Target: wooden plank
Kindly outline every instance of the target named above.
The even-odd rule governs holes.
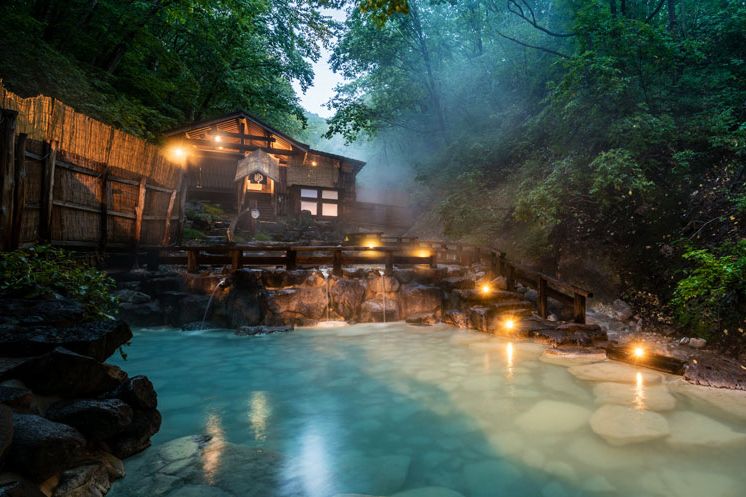
[[[336,276],[342,276],[342,250],[338,248],[334,250],[333,255],[333,274]]]
[[[187,271],[190,273],[197,273],[199,269],[199,252],[198,248],[193,250],[187,250]]]
[[[108,180],[109,176],[109,169],[107,165],[101,175],[101,189],[100,210],[99,245],[102,251],[104,250],[108,241],[108,207],[111,188],[111,184]]]
[[[548,316],[547,288],[547,280],[539,275],[537,283],[537,312],[540,317],[545,318]]]
[[[10,248],[15,249],[19,247],[22,230],[27,193],[25,155],[27,138],[27,134],[21,132],[16,141],[16,148],[14,154],[15,165],[14,176],[15,189],[13,203],[13,214],[11,244]]]
[[[52,210],[54,205],[54,186],[57,150],[57,142],[46,142],[44,149],[45,152],[43,157],[40,194],[39,233],[39,237],[42,242],[46,242],[51,241]]]
[[[136,247],[139,246],[141,239],[143,215],[145,209],[146,191],[146,178],[142,176],[139,182],[138,198],[135,210],[135,220],[133,238],[133,242]]]
[[[291,156],[296,155],[296,151],[264,147],[259,147],[254,145],[226,142],[221,142],[219,146],[223,147],[223,149],[233,149],[241,152],[258,150],[260,149],[270,154],[276,155]],[[200,147],[209,147],[215,149],[218,145],[212,140],[188,138],[183,141],[188,145],[194,145]]]
[[[15,159],[16,121],[18,112],[6,109],[0,109],[0,228],[2,232],[2,238],[0,242],[0,247],[4,249],[10,249],[12,245],[13,231],[13,212],[15,192],[15,173],[16,163]]]
[[[576,293],[574,297],[573,316],[574,322],[578,323],[585,324],[586,320],[586,296]]]
[[[394,264],[394,259],[393,252],[387,252],[385,258],[385,274],[387,275],[391,275],[393,274]]]
[[[164,230],[161,245],[166,246],[170,243],[170,227],[172,219],[174,207],[175,207],[177,197],[177,193],[181,190],[185,173],[183,169],[179,176],[176,189],[172,191],[169,200],[164,227]]]
[[[179,221],[176,235],[176,240],[180,243],[182,242],[184,225],[185,217],[185,212],[187,196],[188,186],[186,180],[182,184],[181,190],[179,193]],[[187,158],[185,166],[186,167],[182,170],[182,174],[185,174],[189,167],[189,162]]]
[[[242,251],[239,249],[233,249],[230,251],[231,261],[231,267],[234,272],[241,268],[241,263]]]
[[[286,252],[286,268],[287,270],[291,270],[296,269],[296,262],[297,254],[296,250],[292,249],[288,249]]]

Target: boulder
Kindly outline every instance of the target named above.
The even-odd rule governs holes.
[[[85,320],[85,307],[75,300],[55,293],[52,297],[34,299],[28,298],[10,298],[6,296],[0,301],[0,323],[6,325],[18,324],[24,327],[31,327],[42,324],[65,327]]]
[[[71,398],[96,396],[114,389],[120,384],[127,379],[126,373],[116,366],[101,363],[93,358],[74,353],[64,348],[60,347],[48,353],[25,362],[20,368],[14,372],[14,376],[20,380],[36,393],[44,395],[55,395]]]
[[[311,274],[308,270],[298,269],[289,271],[284,269],[276,269],[272,271],[262,271],[260,277],[264,287],[269,288],[278,289],[298,286],[306,283]]]
[[[169,291],[182,291],[184,286],[184,282],[181,276],[177,275],[166,276],[151,278],[147,278],[141,281],[140,286],[143,292],[153,297],[158,297]]]
[[[143,327],[148,326],[160,326],[164,324],[164,313],[158,301],[152,301],[150,302],[137,304],[133,303],[124,303],[120,304],[120,317],[125,318],[128,323],[133,326]]]
[[[545,350],[540,357],[540,361],[556,365],[569,366],[606,361],[606,352],[603,350],[590,350],[583,348],[550,348]]]
[[[291,326],[274,326],[261,325],[257,326],[243,326],[234,332],[235,335],[240,336],[261,336],[276,333],[280,333],[292,331],[294,328]]]
[[[415,267],[412,281],[420,284],[427,285],[439,284],[448,274],[448,267],[441,266],[436,268],[424,267]]]
[[[5,405],[16,411],[23,412],[30,411],[33,399],[33,395],[31,391],[25,388],[20,387],[0,385],[0,404]]]
[[[360,322],[391,322],[399,320],[400,316],[397,302],[386,301],[384,317],[384,305],[383,300],[368,300],[363,303],[361,307],[360,318]]]
[[[148,410],[157,408],[157,395],[151,381],[145,375],[139,375],[130,378],[117,387],[108,397],[120,399],[136,409],[141,409]]]
[[[351,320],[355,320],[359,318],[360,308],[364,299],[366,291],[365,283],[358,279],[335,279],[330,285],[331,307],[333,311],[347,321]]]
[[[108,453],[98,454],[97,461],[64,471],[60,476],[59,482],[53,493],[52,497],[103,497],[109,490],[114,481],[124,476],[124,466],[120,460]]]
[[[569,372],[581,380],[604,382],[631,383],[636,383],[641,380],[645,385],[661,383],[662,379],[662,374],[641,370],[630,365],[614,362],[600,362],[598,363],[588,364],[573,366],[569,368]]]
[[[696,405],[707,409],[714,408],[731,418],[742,422],[746,421],[746,391],[740,390],[731,390],[723,388],[712,388],[692,384],[682,380],[680,380],[669,383],[669,388],[677,394],[683,395]]]
[[[6,483],[0,483],[0,497],[49,497],[41,491],[38,485],[20,478],[14,479]]]
[[[665,411],[674,409],[676,405],[676,400],[665,385],[645,385],[644,382],[633,384],[616,383],[610,382],[608,383],[599,383],[594,388],[594,394],[596,398],[596,403],[601,404],[615,404],[632,406],[641,409],[645,409],[655,411]]]
[[[5,454],[10,445],[13,438],[13,412],[7,407],[0,404],[0,468],[2,468],[5,457]]]
[[[475,288],[475,282],[472,278],[463,276],[450,276],[446,278],[441,282],[442,288],[446,290],[462,289],[466,290]]]
[[[161,415],[156,409],[146,410],[135,409],[133,412],[132,421],[122,433],[109,440],[108,444],[111,449],[113,454],[119,458],[123,459],[140,452],[150,446],[150,438],[160,429],[161,421]]]
[[[64,470],[74,466],[80,458],[86,442],[82,435],[75,429],[67,425],[51,421],[36,415],[26,414],[13,414],[13,439],[8,456],[8,464],[10,469],[37,481],[41,481]]]
[[[438,287],[413,284],[402,286],[400,300],[401,304],[402,314],[405,318],[417,314],[433,314],[438,317],[442,311],[443,301],[443,291]]]
[[[457,310],[449,310],[444,313],[443,322],[459,328],[469,328],[469,320],[467,315],[463,311]]]
[[[395,295],[399,290],[401,285],[395,277],[391,276],[381,276],[380,274],[370,273],[368,276],[367,282],[366,299],[374,299],[386,292],[387,297],[390,298],[395,297]]]
[[[52,326],[20,327],[0,329],[0,349],[5,356],[28,356],[46,353],[58,347],[63,347],[74,352],[92,357],[99,361],[103,361],[132,338],[131,330],[125,322],[120,320],[101,320],[92,322],[81,322],[65,327]]]
[[[434,313],[421,313],[417,314],[411,315],[404,320],[409,324],[424,326],[430,326],[440,322]]]
[[[668,444],[677,449],[689,449],[698,450],[703,448],[720,449],[746,446],[746,434],[735,431],[730,427],[705,415],[689,411],[678,411],[671,414],[669,418],[671,429],[671,435],[665,440]]]
[[[72,426],[91,439],[99,441],[112,437],[120,433],[132,422],[133,410],[128,404],[118,399],[106,399],[102,400],[82,399],[83,400],[64,401],[58,402],[50,406],[45,415],[50,420]]]
[[[591,415],[591,411],[576,404],[550,400],[542,400],[527,411],[518,416],[516,420],[516,425],[527,433],[548,434],[555,434],[572,432],[584,427]]]
[[[306,320],[318,320],[323,318],[326,313],[326,307],[328,303],[326,292],[324,288],[313,288],[299,287],[272,291],[268,292],[267,298],[268,310],[275,319],[286,324],[301,324]]]
[[[612,304],[612,313],[613,317],[621,321],[626,321],[630,319],[634,315],[634,311],[630,305],[620,299],[615,299]]]
[[[603,405],[590,418],[591,429],[610,444],[618,446],[643,442],[666,437],[670,434],[669,424],[665,417],[654,412],[616,405]]]
[[[168,324],[178,327],[188,323],[202,320],[207,310],[208,304],[210,304],[209,314],[213,312],[215,302],[210,302],[210,296],[204,295],[189,294],[180,299],[172,306],[166,308],[165,316]]]
[[[232,284],[226,296],[218,303],[214,302],[215,308],[213,315],[213,319],[218,315],[222,315],[230,328],[237,328],[244,326],[252,326],[260,324],[265,319],[266,293],[262,284],[262,272],[244,269],[233,272]]]

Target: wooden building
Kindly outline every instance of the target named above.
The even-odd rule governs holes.
[[[299,214],[303,209],[318,219],[343,220],[356,201],[355,177],[366,163],[339,155],[318,151],[271,127],[246,112],[238,111],[218,118],[197,122],[166,133],[168,144],[174,154],[183,156],[187,170],[188,199],[213,201],[241,213],[248,208],[258,209],[262,220],[272,220],[278,216]]]

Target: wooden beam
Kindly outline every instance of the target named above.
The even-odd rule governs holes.
[[[143,215],[145,209],[146,191],[146,178],[142,176],[139,183],[138,198],[135,210],[135,222],[134,227],[133,240],[135,247],[139,246],[141,239]]]
[[[26,202],[27,188],[25,158],[25,154],[27,134],[21,133],[16,141],[15,157],[14,158],[15,162],[14,181],[15,185],[13,215],[11,245],[10,249],[17,249],[20,244],[21,235]]]
[[[15,158],[16,120],[18,113],[12,110],[0,109],[0,228],[2,232],[2,238],[0,242],[0,249],[11,249],[13,234],[13,215],[15,184]]]
[[[292,270],[296,269],[297,253],[294,249],[288,249],[286,252],[286,269],[288,270]]]
[[[199,249],[192,249],[187,251],[187,271],[190,273],[197,273],[199,269]]]
[[[45,142],[42,169],[40,195],[39,230],[39,237],[42,242],[51,242],[52,212],[54,204],[54,188],[57,148],[57,142]]]
[[[333,274],[336,276],[342,276],[342,249],[335,249],[333,253]]]
[[[242,152],[247,151],[252,151],[260,149],[270,154],[279,155],[292,156],[296,154],[296,151],[264,147],[259,147],[255,145],[245,144],[226,142],[222,142],[218,145],[212,140],[189,138],[184,140],[185,145],[192,145],[204,147],[208,147],[217,151],[217,147],[220,146],[224,150],[230,149]]]
[[[170,243],[171,238],[170,233],[171,220],[176,202],[178,192],[181,190],[185,174],[184,170],[182,168],[178,179],[176,189],[172,191],[169,200],[164,227],[164,230],[161,245],[166,246]]]
[[[574,294],[573,317],[574,322],[578,323],[585,324],[586,320],[586,296],[582,295],[577,293]]]
[[[547,287],[547,280],[539,275],[537,283],[537,312],[540,317],[546,318],[548,314]]]

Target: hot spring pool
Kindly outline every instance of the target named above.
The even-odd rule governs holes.
[[[150,449],[126,461],[127,477],[113,487],[111,496],[258,497],[289,496],[328,497],[343,494],[408,497],[445,497],[684,496],[717,497],[746,495],[746,397],[683,385],[675,378],[614,363],[573,369],[540,361],[543,347],[440,326],[424,328],[395,323],[310,329],[262,337],[238,337],[229,332],[139,331],[128,350],[128,361],[117,360],[131,375],[147,374],[156,386],[164,422]]]

